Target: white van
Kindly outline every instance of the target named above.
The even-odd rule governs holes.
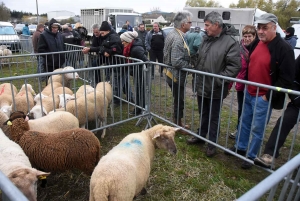
[[[295,31],[294,35],[297,35],[298,38],[297,43],[294,50],[295,56],[296,59],[300,54],[300,24],[295,24],[291,26],[294,27]]]
[[[14,29],[13,25],[11,23],[7,22],[1,22],[0,20],[0,45],[4,45],[9,49],[12,51],[19,51],[21,48],[21,46],[19,37]]]

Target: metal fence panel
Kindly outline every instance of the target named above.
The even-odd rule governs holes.
[[[173,68],[170,66],[153,62],[142,62],[142,61],[117,55],[111,58],[91,54],[85,55],[81,51],[83,47],[65,44],[68,51],[54,53],[40,54],[34,54],[35,58],[43,57],[48,58],[53,58],[57,55],[63,55],[66,59],[66,63],[59,62],[62,67],[70,65],[76,70],[71,70],[48,73],[46,72],[37,74],[38,61],[32,58],[32,54],[28,55],[16,55],[9,57],[0,57],[1,60],[6,59],[10,62],[1,63],[0,72],[10,77],[0,77],[0,84],[6,82],[15,84],[18,89],[25,83],[31,83],[36,93],[42,92],[45,85],[39,78],[62,74],[79,74],[79,78],[71,80],[70,85],[71,90],[75,93],[80,86],[85,86],[90,85],[94,87],[101,81],[110,81],[113,91],[113,104],[109,105],[112,111],[112,116],[107,115],[103,126],[98,125],[96,114],[93,114],[97,124],[88,121],[89,117],[86,113],[87,128],[93,131],[97,131],[136,119],[138,124],[143,120],[147,121],[146,128],[152,126],[156,118],[170,124],[175,125],[179,122],[173,122],[173,117],[179,117],[179,114],[174,114],[174,109],[179,110],[179,107],[184,107],[182,121],[183,125],[189,124],[191,128],[181,128],[186,132],[207,142],[248,162],[254,163],[247,158],[227,149],[235,142],[229,141],[229,134],[236,129],[237,102],[234,88],[229,89],[225,88],[228,82],[239,82],[243,83],[247,86],[255,86],[261,88],[266,88],[272,91],[278,91],[278,88],[208,73],[196,71],[192,69],[183,69],[179,73],[187,72],[187,81],[184,85],[183,97],[185,102],[177,108],[174,108],[172,89],[174,89],[174,84],[169,85],[167,84],[165,75],[161,76],[160,69],[166,67]],[[198,105],[198,101],[197,97],[202,95],[195,93],[196,87],[196,82],[200,75],[205,79],[212,78],[211,88],[213,89],[218,83],[222,90],[221,101],[218,107],[221,107],[217,124],[217,137],[215,142],[198,135],[198,130],[203,113],[202,111],[203,105]],[[282,156],[285,158],[284,163],[290,160],[300,152],[294,144],[299,140],[297,136],[299,123],[289,136],[290,142],[286,147]],[[271,129],[279,117],[283,115],[283,110],[274,110],[270,113],[270,120],[263,125],[264,129],[264,134],[263,138],[267,139]],[[291,94],[300,95],[299,92],[286,89],[280,89],[280,92],[285,94],[286,97],[284,107],[290,102],[286,95]],[[213,107],[210,107],[205,109],[211,114]],[[259,155],[264,147],[264,143],[261,143]],[[153,78],[151,74],[152,68],[155,72]],[[292,190],[300,194],[296,187]],[[131,110],[135,111],[132,116],[129,114]],[[230,94],[222,93],[227,90]],[[94,91],[95,98],[98,92]],[[93,108],[97,107],[96,101]],[[213,96],[214,91],[212,90],[211,97]],[[86,102],[84,107],[88,107]],[[211,122],[208,122],[209,127]]]

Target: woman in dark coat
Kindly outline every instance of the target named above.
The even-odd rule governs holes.
[[[139,38],[138,37],[138,33],[135,31],[131,32],[127,32],[123,33],[120,37],[123,45],[124,47],[123,54],[125,57],[129,57],[137,59],[144,61],[148,61],[148,60],[144,53],[143,43],[141,39]],[[141,107],[144,108],[145,106],[145,89],[144,85],[145,81],[145,77],[143,75],[143,65],[140,65],[136,67],[135,66],[131,66],[131,70],[132,74],[134,77],[135,90],[136,98],[136,105]],[[142,109],[137,107],[129,114],[134,115],[138,115],[142,113]]]

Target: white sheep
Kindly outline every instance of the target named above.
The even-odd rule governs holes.
[[[71,100],[75,100],[75,97],[73,95],[67,94],[59,94],[59,98],[60,100],[59,104],[59,108],[64,108],[67,102]]]
[[[55,95],[53,96],[49,96],[42,99],[42,101],[37,103],[30,111],[30,115],[34,117],[34,119],[37,119],[47,115],[49,112],[57,108],[59,108],[60,99],[59,95]]]
[[[81,86],[80,86],[76,92],[76,98],[78,98],[82,96],[86,96],[84,95],[94,92],[95,89],[90,85],[83,85]]]
[[[62,87],[62,84],[58,82],[53,82],[49,84],[41,91],[41,94],[45,96],[49,96],[53,94],[55,89],[59,87]]]
[[[59,87],[54,90],[54,94],[68,94],[73,95],[73,91],[69,88],[67,87]]]
[[[12,55],[12,51],[8,49],[4,49],[2,50],[3,52],[3,56],[11,56]]]
[[[7,46],[5,45],[0,45],[0,50],[8,49],[7,48]]]
[[[13,101],[13,97],[15,97],[17,93],[17,89],[13,84],[9,83],[2,83],[4,84],[0,84],[0,109],[3,113],[4,111],[9,117],[11,110],[11,106]]]
[[[34,100],[33,95],[35,95],[35,92],[30,84],[23,84],[18,94],[16,95],[15,100],[12,104],[12,110],[19,111],[23,111],[21,112],[27,113],[31,110],[34,105]]]
[[[108,103],[107,99],[102,95],[104,94],[98,91],[94,91],[94,93],[90,93],[85,96],[80,97],[75,100],[71,100],[66,103],[66,110],[67,111],[71,113],[78,118],[80,127],[84,128],[87,121],[98,121],[102,124],[106,118],[107,116],[107,111]],[[64,111],[65,109],[65,108],[61,108],[56,110],[60,111]],[[102,136],[104,137],[106,130],[104,128]]]
[[[25,154],[21,147],[16,143],[11,140],[3,133],[2,129],[0,129],[0,169],[23,194],[31,201],[37,201],[37,186],[36,188],[38,178],[47,176],[51,173],[46,173],[32,168],[28,158]]]
[[[38,119],[30,120],[28,122],[31,131],[32,130],[43,132],[54,133],[66,130],[74,129],[75,128],[79,128],[79,122],[77,118],[72,114],[68,112],[62,111],[57,111],[57,112],[49,114],[46,116],[42,117]],[[4,124],[9,118],[4,113],[0,111],[0,127],[9,138],[10,136],[10,131],[9,127],[5,124],[4,126]]]
[[[80,78],[77,72],[73,72],[75,73],[69,73],[53,75],[49,78],[47,83],[50,84],[52,82],[58,82],[67,87],[71,88],[71,80]],[[62,72],[67,71],[74,70],[74,67],[68,66],[66,67],[57,69],[52,72]]]
[[[7,122],[7,125],[10,125],[11,133],[11,139],[20,145],[29,159],[33,167],[47,171],[56,172],[61,172],[74,169],[78,169],[89,175],[91,175],[100,158],[100,143],[97,137],[90,131],[85,129],[79,128],[53,133],[47,133],[29,130],[28,118],[23,112],[15,112],[11,114],[10,118]]]
[[[34,100],[35,103],[40,105],[41,104],[41,100],[42,100],[47,97],[48,97],[48,96],[41,93],[39,93],[35,95]]]
[[[149,176],[155,152],[155,147],[167,150],[170,154],[176,154],[177,150],[174,139],[175,133],[179,128],[176,128],[159,124],[147,130],[141,132],[128,135],[116,146],[105,155],[101,159],[92,174],[90,184],[90,201],[102,201],[115,200],[130,201],[144,189]]]
[[[113,117],[113,107],[111,106],[113,97],[113,92],[111,84],[108,82],[99,82],[96,86],[96,90],[102,92],[106,96],[108,103],[107,103],[110,107],[111,110],[110,111],[111,117]]]

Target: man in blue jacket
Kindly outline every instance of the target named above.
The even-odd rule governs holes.
[[[22,34],[25,35],[30,35],[30,33],[29,29],[28,24],[25,24],[25,25],[22,30]]]

